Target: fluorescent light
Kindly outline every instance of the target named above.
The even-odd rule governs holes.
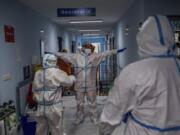
[[[83,36],[97,36],[101,35],[96,33],[93,33],[89,34],[83,34]]]
[[[90,30],[86,29],[88,30],[79,30],[77,31],[84,32],[98,32],[102,30],[94,29],[88,29]]]
[[[83,20],[85,21],[71,21],[68,23],[74,24],[87,23],[102,23],[104,21],[100,20],[85,20],[87,21]]]
[[[40,33],[44,33],[44,30],[40,30]]]

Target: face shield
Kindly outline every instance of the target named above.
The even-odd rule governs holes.
[[[85,54],[90,55],[92,53],[93,53],[95,47],[91,44],[85,44],[84,46],[83,44],[83,49],[82,50]]]
[[[90,53],[91,55],[91,49],[85,48],[84,52],[89,55]]]

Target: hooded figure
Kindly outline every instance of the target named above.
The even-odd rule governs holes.
[[[48,135],[49,130],[50,130],[52,135],[63,135],[63,131],[61,126],[62,118],[62,113],[63,109],[62,102],[62,90],[60,86],[71,86],[75,80],[75,76],[69,76],[63,71],[57,68],[56,67],[57,57],[51,54],[46,54],[43,59],[43,69],[36,72],[33,83],[34,97],[38,104],[38,108],[36,114],[37,127],[36,131],[36,135]]]
[[[174,54],[173,55],[172,49],[175,43],[174,38],[174,34],[168,19],[164,16],[154,16],[147,19],[140,30],[137,36],[137,40],[139,51],[140,56],[145,59],[136,62],[131,64],[126,67],[116,79],[113,87],[109,94],[108,99],[101,115],[100,135],[110,135],[114,129],[118,125],[123,123],[121,122],[126,122],[125,127],[121,125],[119,127],[123,135],[180,135],[180,71],[179,62]]]
[[[75,75],[77,79],[75,83],[75,84],[74,88],[76,92],[77,108],[76,119],[75,124],[80,124],[84,119],[84,97],[86,93],[87,95],[87,99],[89,104],[90,112],[90,117],[91,121],[95,124],[97,124],[96,102],[96,78],[97,68],[101,61],[105,58],[114,54],[116,54],[125,50],[125,48],[120,50],[114,50],[108,51],[101,53],[97,53],[99,54],[94,53],[94,46],[90,44],[85,44],[80,51],[80,53],[75,54],[61,53],[57,53],[57,56],[64,60],[73,64],[75,68]]]

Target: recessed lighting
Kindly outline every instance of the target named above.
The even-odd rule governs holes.
[[[91,33],[87,34],[83,34],[83,36],[99,36],[101,34],[95,33]]]
[[[85,30],[79,30],[77,31],[84,32],[98,32],[102,30],[94,29],[87,29]]]
[[[44,33],[44,30],[40,30],[40,33]]]
[[[87,23],[102,23],[104,21],[100,20],[86,20],[82,21],[71,21],[68,23],[74,24]]]

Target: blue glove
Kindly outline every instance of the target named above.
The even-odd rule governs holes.
[[[126,50],[127,48],[126,47],[122,49],[118,49],[117,52],[118,53],[120,53]]]

